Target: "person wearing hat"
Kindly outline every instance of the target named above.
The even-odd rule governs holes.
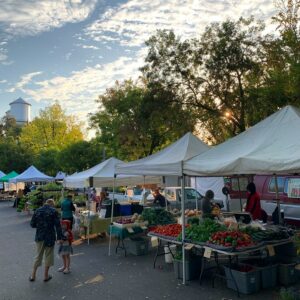
[[[75,207],[72,201],[73,195],[69,193],[66,198],[62,201],[61,206],[62,217],[61,215],[62,220],[69,220],[71,223],[71,229],[72,231],[73,219],[73,212],[75,211]]]

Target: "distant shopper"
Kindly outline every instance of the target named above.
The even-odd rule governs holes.
[[[154,190],[154,199],[153,204],[159,204],[161,208],[162,207],[166,207],[168,203],[165,197],[161,194],[159,189],[158,188]]]
[[[204,197],[203,196],[202,203],[202,215],[204,218],[207,217],[211,217],[212,215],[212,210],[213,208],[212,201],[214,198],[214,192],[211,190],[207,190]]]
[[[62,273],[66,274],[70,273],[70,255],[73,254],[72,244],[73,240],[73,235],[71,229],[71,222],[68,220],[63,220],[61,221],[62,233],[62,240],[61,240],[59,249],[58,253],[62,256],[63,262],[63,266],[58,269],[59,272],[64,272]]]
[[[36,210],[32,218],[30,223],[32,228],[36,228],[35,243],[36,241],[37,254],[35,258],[32,274],[29,278],[30,281],[35,281],[37,268],[42,264],[43,256],[44,258],[45,267],[44,274],[44,282],[50,281],[52,277],[49,273],[49,269],[54,263],[54,250],[55,240],[62,240],[62,234],[59,217],[57,212],[54,208],[54,202],[52,199],[48,199],[44,205],[44,206]]]
[[[21,199],[24,195],[23,191],[22,189],[18,189],[15,201],[14,202],[13,208],[14,207],[18,208],[18,205]]]
[[[75,207],[72,201],[73,196],[72,194],[68,194],[66,198],[66,199],[63,200],[61,204],[62,220],[69,220],[71,223],[71,228],[72,230],[73,220],[73,212],[75,212]]]
[[[245,211],[250,213],[252,216],[253,220],[261,219],[261,208],[260,197],[258,193],[256,191],[256,187],[254,183],[252,182],[250,182],[247,187],[247,193],[248,191],[247,200]]]

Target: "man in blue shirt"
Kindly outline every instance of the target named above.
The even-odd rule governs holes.
[[[35,259],[32,273],[29,279],[31,281],[35,281],[37,268],[41,266],[43,257],[44,256],[45,265],[44,278],[44,282],[48,281],[53,277],[49,273],[49,269],[54,263],[54,247],[56,239],[61,241],[62,237],[62,232],[61,228],[60,221],[58,214],[54,207],[54,202],[52,199],[48,199],[44,205],[40,208],[36,210],[32,218],[30,223],[32,228],[36,228],[35,243],[36,241],[37,253]]]

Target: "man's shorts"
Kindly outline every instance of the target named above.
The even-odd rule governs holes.
[[[45,246],[43,241],[41,242],[36,242],[36,244],[37,254],[35,258],[34,265],[36,267],[38,267],[42,265],[43,255],[44,257],[44,261],[45,267],[50,267],[54,265],[54,246],[50,247]]]

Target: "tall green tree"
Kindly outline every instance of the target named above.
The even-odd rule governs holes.
[[[30,123],[23,128],[20,137],[20,143],[25,147],[31,149],[34,153],[38,153],[43,150],[51,148],[54,148],[59,150],[74,142],[79,141],[83,139],[83,134],[81,128],[82,124],[77,122],[74,116],[67,116],[59,104],[55,103],[54,105],[47,107],[43,110],[41,110],[38,116]]]
[[[62,150],[60,152],[58,156],[58,164],[60,167],[60,169],[69,174],[82,171],[92,167],[99,163],[104,159],[103,154],[103,145],[98,139],[94,139],[90,141],[78,141],[71,144],[66,147]]]
[[[13,118],[8,116],[4,116],[1,121],[0,124],[0,139],[12,138],[17,139],[21,133],[21,126],[18,126],[16,122],[15,118]]]
[[[90,116],[91,126],[98,130],[99,138],[106,148],[110,150],[110,154],[121,159],[130,160],[137,159],[151,154],[160,149],[164,146],[180,137],[188,131],[193,131],[195,123],[194,119],[193,112],[184,108],[179,101],[174,101],[177,95],[170,90],[165,89],[158,83],[154,83],[148,84],[144,82],[135,83],[130,80],[120,83],[116,83],[114,87],[106,90],[105,94],[101,95],[97,102],[99,105],[99,111]]]
[[[264,67],[264,84],[261,88],[256,96],[258,97],[260,103],[265,103],[264,108],[265,113],[268,114],[280,107],[289,104],[300,106],[300,39],[299,18],[300,0],[277,0],[278,14],[273,17],[273,21],[277,26],[279,33],[277,36],[269,35],[264,41],[265,60]]]
[[[247,111],[252,104],[249,91],[258,84],[262,71],[260,66],[261,60],[260,37],[264,26],[251,18],[246,20],[242,18],[237,21],[226,21],[222,23],[215,23],[207,27],[201,37],[183,41],[171,31],[159,31],[146,42],[148,49],[148,54],[146,58],[146,65],[141,69],[149,82],[159,82],[166,90],[170,90],[177,94],[175,100],[180,102],[182,106],[188,108],[193,111],[200,124],[210,135],[212,142],[219,142],[229,137],[244,131],[249,124],[247,116]]]
[[[22,172],[31,165],[33,161],[33,157],[31,152],[27,149],[19,145],[15,142],[13,138],[9,138],[11,139],[7,139],[4,141],[0,141],[0,168],[3,172],[7,173],[12,171],[14,170],[19,173]]]

